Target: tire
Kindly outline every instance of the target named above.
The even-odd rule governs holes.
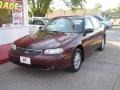
[[[72,60],[71,61],[71,65],[69,69],[71,72],[78,72],[81,66],[82,60],[82,53],[80,49],[76,49],[73,53]]]
[[[104,38],[101,42],[100,47],[97,49],[100,51],[104,50],[106,40],[105,37]]]

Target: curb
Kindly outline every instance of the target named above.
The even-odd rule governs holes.
[[[0,65],[10,62],[9,61],[8,59],[2,59],[4,60],[0,60]]]
[[[7,45],[0,45],[1,50],[0,53],[1,53],[0,60],[0,65],[3,64],[10,62],[9,61],[8,53],[10,49],[10,44],[5,44]]]

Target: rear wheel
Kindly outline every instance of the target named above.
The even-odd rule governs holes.
[[[80,69],[82,61],[82,53],[80,49],[76,49],[73,53],[73,56],[71,62],[70,71],[75,72],[76,72]]]
[[[100,47],[97,49],[100,51],[104,50],[105,44],[105,36],[104,38],[101,42]]]

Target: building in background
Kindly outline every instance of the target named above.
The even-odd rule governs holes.
[[[69,10],[71,9],[65,10],[61,10],[63,9],[59,10],[55,10],[51,13],[46,14],[47,19],[48,18],[52,18],[58,16],[74,16],[75,15],[80,16],[92,14],[97,14],[99,13],[95,10],[91,9],[82,9],[81,11],[81,9],[74,11]]]
[[[112,20],[113,25],[120,25],[120,13],[118,12],[113,11],[111,12],[106,12],[102,13],[107,17],[110,18],[111,22]]]
[[[27,5],[27,0],[0,0],[0,45],[3,45],[11,43],[15,40],[23,36],[28,34],[29,33],[28,26],[28,20]]]

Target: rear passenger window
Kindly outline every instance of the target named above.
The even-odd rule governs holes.
[[[90,19],[88,18],[86,18],[85,21],[85,29],[94,29],[93,25]]]
[[[93,24],[94,29],[98,29],[101,25],[99,21],[94,17],[92,17],[90,18]]]

